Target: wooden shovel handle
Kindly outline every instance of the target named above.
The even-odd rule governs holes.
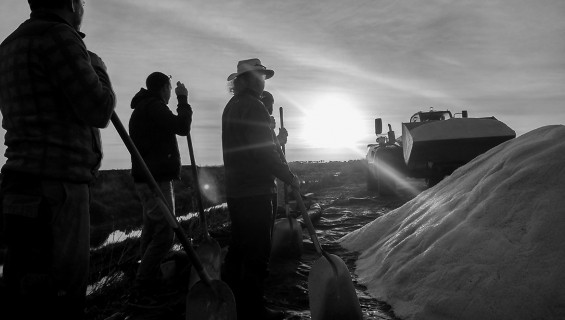
[[[280,118],[281,128],[284,128],[283,110],[283,107],[279,107],[279,112]],[[285,148],[285,144],[282,144],[281,147],[284,155],[285,153],[286,155]]]
[[[289,220],[289,223],[292,225],[290,210],[288,202],[288,198],[287,185],[285,184],[283,185],[284,191],[285,214]],[[279,111],[280,117],[281,128],[284,128],[284,126],[283,107],[279,107]],[[284,157],[286,154],[285,149],[285,145],[283,144],[282,143],[281,147],[283,155]]]
[[[194,180],[194,185],[199,213],[200,220],[203,228],[204,235],[208,240],[210,237],[207,224],[207,219],[204,210],[201,193],[200,185],[196,165],[193,147],[190,131],[187,135],[187,141],[189,152],[192,172]]]
[[[319,254],[326,255],[321,246],[312,223],[302,199],[300,192],[296,189],[293,188],[293,192],[294,196],[296,199],[297,204],[302,214],[303,218],[311,237],[313,243],[316,250]]]
[[[283,107],[279,107],[280,120],[281,124],[281,128],[284,128],[283,112]]]
[[[338,269],[336,264],[327,252],[323,250],[320,244],[314,228],[305,206],[302,200],[301,194],[297,189],[293,189],[293,193],[296,200],[298,206],[302,214],[303,218],[311,237],[312,241],[317,252],[321,255],[326,258],[332,269],[335,275],[338,275]]]
[[[111,117],[111,121],[133,158],[140,166],[146,178],[149,182],[149,186],[153,192],[157,196],[158,204],[165,213],[166,220],[173,229],[183,247],[187,253],[195,269],[198,273],[201,279],[207,284],[211,286],[211,279],[204,269],[195,251],[181,228],[180,223],[177,221],[168,205],[165,197],[151,173],[141,155],[115,112],[114,111]]]

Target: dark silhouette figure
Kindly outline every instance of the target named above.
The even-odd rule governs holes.
[[[115,106],[115,96],[103,61],[93,52],[88,51],[82,39],[85,35],[80,30],[84,9],[84,2],[80,0],[28,0],[31,10],[30,18],[21,24],[0,46],[0,106],[3,118],[7,160],[2,169],[3,178],[1,188],[5,239],[8,247],[3,276],[7,292],[2,311],[2,319],[83,319],[88,276],[90,245],[89,185],[97,174],[102,158],[102,153],[99,129],[107,127]]]
[[[147,77],[146,82],[147,89],[141,88],[132,100],[131,105],[133,111],[129,124],[129,131],[132,139],[153,176],[167,200],[167,204],[173,213],[175,208],[174,201],[173,181],[180,179],[181,161],[176,135],[186,136],[189,132],[192,119],[192,110],[188,102],[188,89],[179,81],[175,90],[178,99],[177,115],[173,114],[168,105],[172,89],[169,76],[159,72],[154,72]],[[134,179],[136,191],[141,201],[143,209],[143,225],[140,244],[141,250],[141,262],[137,270],[135,282],[129,299],[129,303],[142,306],[155,306],[162,303],[162,293],[167,291],[161,280],[160,264],[171,248],[174,241],[174,231],[165,218],[166,212],[162,212],[139,164],[132,158],[132,175]]]
[[[270,117],[260,98],[264,88],[265,80],[273,76],[274,71],[265,68],[257,58],[238,62],[237,72],[227,77],[232,84],[231,89],[234,95],[227,104],[222,114],[222,139],[223,155],[226,178],[226,192],[231,224],[232,236],[224,267],[223,278],[231,287],[236,299],[239,319],[283,319],[284,313],[266,307],[264,299],[264,281],[268,275],[268,270],[273,222],[273,200],[276,196],[275,177],[296,188],[299,188],[299,180],[290,170],[287,163],[281,158],[270,127]]]

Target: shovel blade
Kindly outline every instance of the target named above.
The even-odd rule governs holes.
[[[271,259],[298,258],[301,256],[303,248],[303,238],[301,225],[297,221],[295,218],[283,218],[275,221],[272,238],[271,253]]]
[[[210,286],[201,281],[197,282],[190,290],[187,296],[186,311],[186,320],[237,320],[235,297],[227,284],[219,280],[212,280]]]
[[[219,280],[221,275],[221,250],[220,246],[217,241],[211,238],[203,240],[195,251],[201,262],[203,268],[212,280]],[[201,280],[193,266],[191,269],[189,283],[189,290],[196,283]]]
[[[348,269],[345,263],[338,257],[332,254],[328,254],[331,260],[331,263],[323,256],[315,262],[310,271],[308,280],[309,300],[312,320],[362,320],[363,317],[359,301]]]

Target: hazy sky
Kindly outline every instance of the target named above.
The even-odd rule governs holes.
[[[100,55],[106,64],[118,98],[117,112],[126,127],[131,113],[130,100],[144,84],[148,73],[159,70],[187,84],[194,112],[192,134],[197,165],[221,165],[221,113],[230,96],[226,86],[226,77],[236,70],[237,60],[259,57],[266,66],[275,70],[275,76],[267,81],[266,87],[275,97],[276,118],[279,123],[278,107],[284,107],[284,123],[289,132],[289,141],[286,147],[288,160],[346,160],[363,158],[366,145],[374,141],[374,118],[380,117],[400,135],[400,124],[419,110],[448,109],[455,113],[466,109],[471,117],[494,116],[508,125],[520,135],[544,125],[565,123],[565,0],[496,0],[492,1],[412,0],[237,1],[137,0],[86,0],[86,12],[82,29],[87,47]],[[130,157],[111,123],[103,132],[104,159],[102,169],[130,168]],[[29,7],[24,0],[0,0],[0,39],[4,38],[29,16]],[[185,137],[179,140],[183,164],[190,164]],[[171,99],[172,110],[176,109],[176,101]]]

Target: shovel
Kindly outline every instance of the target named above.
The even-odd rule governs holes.
[[[302,228],[295,218],[290,213],[290,209],[288,201],[288,197],[286,183],[284,186],[284,197],[286,218],[278,219],[275,223],[273,229],[271,252],[271,258],[276,260],[282,258],[300,258],[303,249],[302,236]],[[279,107],[281,128],[284,128],[283,112],[283,108]],[[285,154],[285,146],[284,143],[281,147],[284,156]]]
[[[195,320],[236,320],[236,308],[234,296],[228,285],[219,280],[212,280],[203,268],[202,264],[188,239],[182,230],[180,224],[174,216],[171,210],[167,205],[166,199],[163,194],[129,135],[115,112],[112,113],[111,120],[131,155],[138,163],[141,167],[146,178],[149,182],[149,186],[156,195],[157,203],[165,213],[165,218],[174,231],[184,249],[187,253],[190,260],[202,280],[196,284],[189,292],[187,296],[186,315],[186,319]]]
[[[362,320],[363,317],[360,305],[348,268],[341,258],[335,255],[327,253],[322,249],[313,226],[298,190],[293,189],[294,195],[307,227],[316,251],[322,256],[312,265],[308,279],[309,301],[312,320]]]
[[[208,229],[206,216],[203,206],[201,192],[196,165],[190,132],[189,134],[188,132],[187,139],[191,163],[192,172],[195,186],[194,187],[199,211],[200,223],[202,225],[203,235],[203,239],[199,244],[196,250],[197,253],[200,258],[204,268],[212,279],[220,279],[221,265],[221,248],[217,241],[210,236]],[[189,289],[200,279],[197,273],[191,272],[190,274]]]

